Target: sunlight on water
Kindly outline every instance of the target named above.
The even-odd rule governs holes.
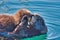
[[[54,0],[53,1],[52,3],[52,0],[49,2],[48,0],[46,1],[42,0],[44,1],[30,1],[32,0],[28,1],[24,2],[24,1],[17,0],[11,1],[13,0],[4,0],[6,1],[2,0],[0,2],[0,13],[10,13],[11,14],[16,12],[14,11],[17,11],[19,9],[24,8],[28,9],[32,11],[32,13],[37,12],[35,13],[39,13],[39,15],[41,15],[44,19],[48,29],[47,38],[47,40],[60,40],[60,30],[59,32],[60,28],[60,10],[59,12],[60,8],[60,4],[59,0],[56,2],[56,0],[55,1],[54,3]]]

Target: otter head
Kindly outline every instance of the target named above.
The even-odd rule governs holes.
[[[30,25],[34,26],[32,27],[40,31],[41,33],[42,34],[47,33],[47,28],[45,24],[44,20],[40,15],[36,14],[35,13],[33,17],[32,15],[32,18],[30,22]]]

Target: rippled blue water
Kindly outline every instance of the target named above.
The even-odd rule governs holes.
[[[5,14],[3,13],[7,13],[14,14],[15,12],[16,11],[22,8],[25,8],[30,10],[34,13],[37,13],[43,17],[47,26],[48,29],[47,38],[46,40],[60,40],[60,1],[58,0],[0,0],[0,13]]]

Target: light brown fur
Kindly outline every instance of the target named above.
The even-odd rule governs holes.
[[[10,15],[0,15],[0,29],[1,29],[5,31],[13,31],[13,30],[16,26],[16,25],[20,23],[21,20],[24,15],[30,15],[30,12],[29,11],[25,9],[22,9],[18,11],[12,16]],[[2,30],[0,30],[0,31],[1,31]]]
[[[19,23],[24,15],[30,15],[32,14],[28,11],[30,10],[23,9],[18,11],[17,11],[15,15],[13,16],[16,22]]]

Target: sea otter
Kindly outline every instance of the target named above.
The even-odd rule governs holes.
[[[23,9],[18,11],[17,10],[16,14],[12,15],[14,16],[5,15],[1,15],[0,18],[1,18],[0,21],[1,19],[0,24],[0,28],[1,26],[0,30],[7,31],[8,33],[9,34],[13,36],[11,37],[15,36],[14,37],[16,36],[21,38],[30,37],[31,37],[42,34],[46,34],[47,32],[47,28],[43,19],[40,15],[34,14],[35,15],[31,14],[31,12],[29,10]],[[4,21],[4,22],[3,23],[3,21]],[[12,29],[11,30],[11,28],[12,28]],[[15,35],[14,36],[14,34],[15,34]]]

